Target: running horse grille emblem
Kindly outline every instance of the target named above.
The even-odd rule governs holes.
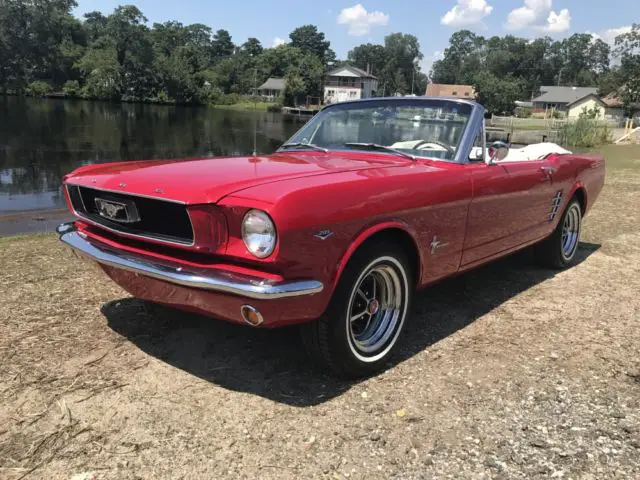
[[[121,201],[108,200],[101,198],[95,198],[95,203],[97,210],[97,212],[100,216],[109,220],[121,223],[132,223],[140,221],[140,218],[136,207],[134,203],[130,201]]]
[[[562,190],[559,190],[552,199],[550,212],[548,216],[548,221],[551,222],[555,219],[559,210],[560,206],[562,202],[563,194]]]

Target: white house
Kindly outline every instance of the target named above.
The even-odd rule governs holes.
[[[589,94],[568,104],[566,108],[568,118],[573,119],[579,118],[583,112],[592,111],[595,109],[596,113],[595,118],[599,120],[605,120],[605,115],[606,105],[598,95],[594,94]]]
[[[568,106],[590,95],[597,95],[598,88],[592,87],[568,87],[542,86],[540,89],[541,94],[532,100],[534,112],[544,112],[548,110],[568,111]]]
[[[378,79],[373,75],[356,67],[348,65],[344,65],[327,73],[324,84],[324,103],[331,103],[375,97],[378,87]]]
[[[550,110],[564,111],[569,119],[578,119],[583,112],[597,110],[596,118],[600,120],[616,121],[621,122],[624,118],[624,112],[622,104],[616,95],[612,94],[606,97],[602,98],[597,94],[597,88],[593,87],[547,87],[543,86],[541,89],[542,94],[533,100],[533,108],[535,112],[542,112]]]

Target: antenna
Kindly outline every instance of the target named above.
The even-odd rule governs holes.
[[[254,158],[257,154],[257,67],[255,67],[254,74],[254,120],[253,153]]]

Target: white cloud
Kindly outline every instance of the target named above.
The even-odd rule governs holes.
[[[489,5],[486,0],[458,0],[457,4],[441,18],[441,24],[453,27],[459,27],[476,25],[482,23],[483,18],[491,14],[493,10],[493,6]]]
[[[571,22],[571,18],[570,13],[568,9],[562,9],[558,15],[553,11],[550,12],[548,17],[546,26],[541,27],[542,30],[552,33],[556,33],[568,31],[570,28]]]
[[[372,27],[379,26],[384,26],[388,24],[389,20],[389,15],[379,11],[368,12],[361,4],[357,4],[351,7],[344,8],[337,17],[337,24],[345,24],[349,26],[348,34],[352,36],[362,36],[368,33]]]
[[[616,28],[606,29],[596,33],[588,31],[585,33],[591,34],[594,38],[602,40],[610,45],[615,45],[615,37],[628,33],[632,31],[632,26],[624,26]]]
[[[286,44],[286,41],[283,39],[279,37],[275,37],[272,42],[272,47],[278,47],[278,46]]]
[[[552,0],[524,0],[524,6],[513,10],[509,14],[507,18],[507,28],[518,30],[530,27],[535,25],[544,18],[545,14],[551,10],[552,4]]]
[[[524,5],[511,11],[507,18],[506,28],[513,30],[521,30],[529,28],[550,33],[558,33],[566,31],[570,29],[571,19],[570,13],[568,9],[563,9],[558,13],[552,10],[552,0],[524,0]]]

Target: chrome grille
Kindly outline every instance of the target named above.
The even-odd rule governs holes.
[[[74,185],[66,185],[70,200],[76,213],[81,217],[93,223],[115,232],[131,236],[148,238],[168,243],[177,243],[183,245],[190,245],[194,243],[194,236],[191,221],[185,205],[164,200],[114,192]],[[96,198],[113,202],[126,202],[134,205],[139,217],[132,222],[124,223],[101,216],[96,203]]]

